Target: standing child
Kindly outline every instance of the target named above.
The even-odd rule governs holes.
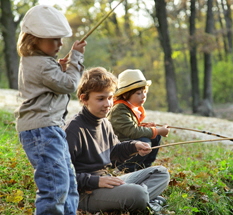
[[[111,124],[106,117],[113,104],[113,97],[116,87],[116,77],[112,74],[101,67],[97,67],[84,72],[78,88],[77,95],[83,106],[82,110],[67,124],[65,129],[72,161],[76,171],[76,178],[79,186],[80,196],[79,209],[93,213],[115,210],[126,210],[134,213],[146,211],[147,205],[154,211],[159,211],[162,207],[158,204],[157,199],[158,195],[162,193],[167,186],[170,178],[167,169],[162,166],[155,166],[144,169],[117,177],[112,176],[108,169],[111,165],[111,158],[122,162],[127,159],[129,159],[132,154],[136,152],[143,156],[151,152],[149,144],[136,140],[131,140],[120,142],[114,133]]]
[[[20,96],[25,100],[15,112],[17,122],[16,126],[22,145],[34,169],[34,179],[38,189],[36,197],[36,210],[35,214],[39,215],[64,215],[62,214],[76,215],[79,197],[77,191],[77,185],[68,150],[65,132],[59,127],[64,125],[64,118],[67,113],[67,105],[69,101],[69,94],[75,91],[83,69],[82,65],[86,42],[80,43],[77,41],[73,44],[69,59],[62,59],[60,65],[55,59],[56,55],[62,45],[61,37],[68,37],[72,35],[72,31],[64,15],[52,6],[39,5],[30,9],[26,14],[22,22],[20,36],[18,42],[18,52],[21,57],[19,71],[19,88]]]
[[[151,80],[146,80],[143,74],[140,70],[134,70],[128,69],[119,74],[118,79],[118,88],[114,96],[114,105],[110,112],[108,116],[109,121],[111,122],[115,133],[118,137],[120,141],[132,139],[137,139],[149,143],[152,147],[160,145],[161,136],[167,137],[169,130],[166,125],[157,129],[155,123],[143,123],[145,116],[145,111],[143,107],[146,100],[148,89],[151,84]],[[124,170],[127,172],[132,172],[138,169],[149,167],[156,158],[158,152],[158,148],[146,156],[143,157],[139,155],[132,158],[123,163],[112,161],[119,170]]]

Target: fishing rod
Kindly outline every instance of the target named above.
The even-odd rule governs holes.
[[[233,138],[223,138],[219,139],[215,139],[201,140],[195,140],[189,141],[179,142],[167,144],[153,147],[151,147],[151,149],[155,149],[159,148],[172,146],[177,145],[186,144],[193,143],[208,142],[218,141],[225,140],[229,140],[233,141]]]
[[[222,138],[226,138],[228,137],[217,134],[206,131],[194,129],[180,127],[172,126],[167,126],[167,128],[171,128],[183,130],[187,130],[201,133],[214,136]],[[158,124],[155,125],[158,126],[162,126],[164,125]],[[233,141],[231,138],[230,141]]]
[[[87,33],[80,41],[80,43],[81,43],[96,30],[96,28],[104,22],[112,13],[124,0],[121,0],[118,4],[107,13],[95,26],[88,32]],[[66,58],[64,59],[68,58],[70,53],[68,53],[64,58]]]
[[[193,143],[208,142],[218,141],[229,140],[233,141],[233,138],[219,138],[221,139],[216,139],[200,140],[195,140],[180,142],[173,143],[167,144],[156,146],[149,148],[153,150],[154,149],[166,147],[178,145],[185,144]],[[138,152],[136,152],[130,155],[131,156],[138,154]]]

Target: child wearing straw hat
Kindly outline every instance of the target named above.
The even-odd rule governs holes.
[[[61,59],[59,64],[56,60],[56,55],[62,45],[62,37],[71,37],[72,31],[67,20],[63,14],[52,6],[38,5],[29,10],[22,20],[21,31],[18,41],[18,52],[21,57],[19,69],[19,94],[24,100],[15,112],[16,120],[16,128],[19,133],[19,137],[25,151],[34,169],[34,179],[38,189],[35,202],[36,208],[35,214],[40,215],[64,215],[62,214],[76,215],[79,197],[77,190],[77,185],[68,149],[68,145],[65,137],[65,133],[61,128],[64,124],[64,119],[67,113],[66,108],[70,98],[69,94],[75,91],[83,69],[82,63],[84,59],[83,54],[84,54],[86,42],[80,43],[78,41],[74,42],[69,60]]]
[[[80,196],[79,209],[92,213],[119,210],[121,211],[129,211],[134,214],[141,212],[141,214],[147,214],[146,209],[148,205],[154,213],[161,210],[162,206],[157,203],[157,196],[161,194],[168,185],[170,177],[166,168],[162,166],[154,166],[127,174],[118,176],[113,176],[107,167],[111,167],[111,157],[121,162],[129,158],[132,154],[136,152],[143,156],[147,155],[151,150],[149,144],[136,140],[131,140],[120,142],[114,133],[111,124],[106,117],[113,104],[113,95],[115,91],[117,79],[114,75],[103,68],[97,67],[84,72],[77,90],[77,96],[83,105],[82,110],[64,127],[67,137],[71,158],[75,168]]]
[[[132,139],[137,139],[149,143],[151,147],[159,145],[161,136],[167,137],[169,130],[166,125],[160,128],[156,128],[156,124],[152,122],[153,123],[143,123],[146,114],[143,106],[146,100],[148,89],[151,84],[151,80],[146,80],[142,72],[139,70],[128,69],[119,74],[118,79],[118,88],[114,95],[114,105],[109,113],[108,118],[112,125],[115,133],[118,137],[120,141]],[[158,152],[158,148],[146,156],[142,157],[143,156],[138,155],[130,159],[123,163],[121,163],[114,161],[113,162],[119,170],[123,170],[127,172],[132,172],[139,169],[151,166],[156,158]]]

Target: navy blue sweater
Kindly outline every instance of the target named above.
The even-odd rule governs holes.
[[[78,185],[80,191],[98,189],[99,177],[107,173],[107,168],[112,166],[111,160],[115,160],[120,162],[124,162],[125,160],[129,159],[131,154],[137,152],[135,145],[136,141],[128,141],[120,142],[114,132],[111,124],[107,118],[98,118],[90,113],[88,109],[84,106],[82,110],[66,125],[65,130],[67,135],[67,139],[71,156],[72,162],[75,168]]]

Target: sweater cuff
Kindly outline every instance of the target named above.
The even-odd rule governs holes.
[[[92,189],[96,189],[99,188],[99,176],[94,176],[92,175],[90,179],[90,184]]]
[[[80,70],[84,68],[83,64],[84,60],[84,54],[83,54],[76,50],[71,50],[70,57],[69,55],[69,60],[68,65],[69,63],[73,65]]]
[[[156,127],[151,127],[153,135],[152,133],[152,135],[151,139],[154,139],[158,134],[158,129],[157,131]]]

